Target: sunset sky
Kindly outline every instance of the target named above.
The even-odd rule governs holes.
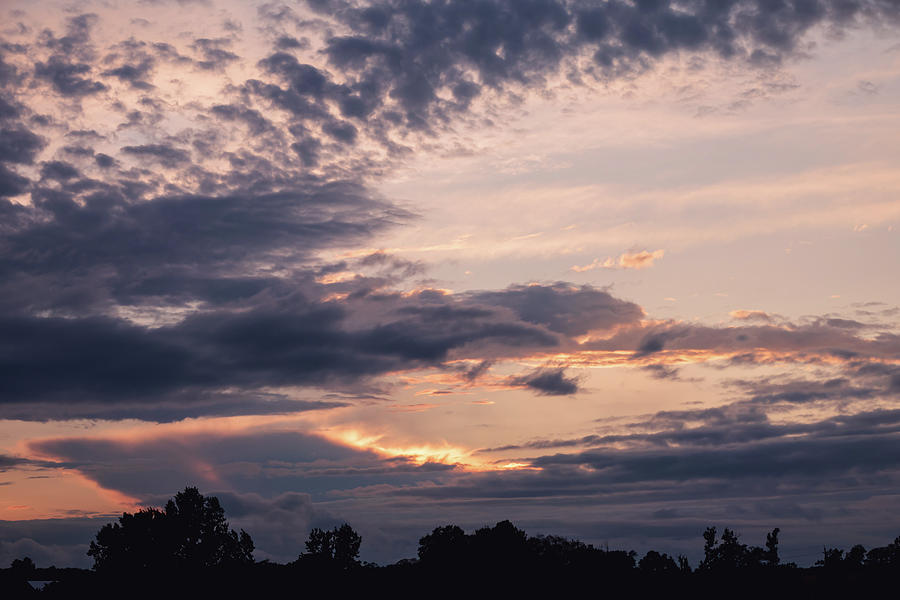
[[[363,537],[362,558],[384,564],[415,555],[417,538],[447,522],[470,529],[508,518],[531,534],[557,534],[618,548],[699,556],[705,526],[732,527],[745,543],[762,545],[767,529],[781,528],[783,559],[810,565],[825,546],[885,545],[900,528],[900,0],[209,0],[2,0],[0,42],[0,567],[27,554],[40,566],[90,566],[87,545],[100,526],[124,512],[159,505],[189,484],[220,498],[232,525],[253,535],[257,559],[294,560],[311,528],[349,522]]]

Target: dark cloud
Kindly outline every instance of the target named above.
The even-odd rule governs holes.
[[[292,36],[284,35],[279,37],[275,42],[275,47],[280,50],[295,49],[304,49],[310,46],[309,41],[305,39],[299,40]]]
[[[860,474],[872,474],[887,470],[897,471],[900,463],[896,434],[866,436],[861,438],[831,436],[826,439],[788,439],[730,447],[719,447],[713,452],[690,449],[642,450],[625,453],[594,450],[578,454],[570,454],[541,457],[532,461],[535,466],[556,467],[566,465],[575,465],[592,470],[598,477],[598,482],[618,483],[664,481],[683,481],[709,479],[734,480],[757,478],[771,479],[820,477],[845,475],[849,472]]]
[[[510,385],[526,387],[541,395],[555,396],[575,394],[579,390],[577,378],[565,376],[565,368],[561,367],[556,368],[544,367],[510,379]]]
[[[587,349],[602,350],[634,349],[634,359],[648,359],[661,360],[665,353],[676,354],[680,351],[701,350],[735,354],[733,361],[751,364],[785,360],[783,357],[773,358],[770,352],[795,353],[797,360],[815,361],[824,357],[848,356],[889,358],[896,356],[900,350],[900,342],[892,333],[880,332],[872,336],[860,336],[858,327],[847,327],[845,323],[828,323],[829,319],[816,319],[808,323],[785,323],[781,325],[746,325],[730,327],[718,327],[678,322],[658,323],[621,329],[614,335],[603,340],[589,341],[583,346]],[[754,351],[759,349],[767,350],[759,354]]]
[[[39,34],[39,43],[47,48],[64,56],[72,56],[84,60],[91,60],[93,56],[93,48],[91,44],[91,30],[100,18],[91,12],[70,17],[66,21],[66,34],[58,39],[52,31],[45,29]]]
[[[25,192],[30,182],[30,180],[9,169],[4,165],[0,164],[0,198],[14,196],[21,194]]]
[[[211,110],[214,115],[229,121],[240,121],[247,125],[251,134],[258,135],[274,129],[272,123],[262,115],[259,111],[235,104],[230,105],[214,105]]]
[[[59,402],[20,402],[0,403],[0,418],[27,421],[44,421],[84,419],[112,420],[133,419],[160,423],[164,423],[208,416],[224,417],[245,415],[290,414],[314,410],[325,410],[347,406],[344,402],[297,400],[274,394],[253,393],[239,394],[199,392],[187,394],[170,400],[162,399],[151,402],[84,402],[68,404]]]
[[[71,63],[65,56],[53,55],[45,62],[35,62],[35,76],[49,82],[57,92],[65,96],[78,97],[91,95],[108,89],[103,83],[84,77],[92,71],[90,64],[82,63]]]
[[[32,164],[37,154],[46,144],[45,140],[31,131],[21,127],[0,128],[0,161],[9,163],[22,164]]]
[[[25,556],[30,557],[38,567],[48,567],[52,566],[89,568],[92,562],[87,553],[89,543],[96,533],[111,518],[90,518],[73,516],[66,518],[32,520],[0,521],[0,564],[8,565],[15,559],[20,559]]]
[[[209,70],[219,70],[236,61],[241,57],[227,49],[232,43],[230,39],[226,38],[211,39],[207,38],[200,38],[195,40],[192,45],[195,50],[199,53],[202,59],[195,62],[196,66],[202,69]]]
[[[192,482],[203,487],[219,486],[241,493],[255,492],[269,498],[299,489],[317,499],[326,499],[331,492],[386,482],[399,485],[432,481],[454,470],[452,465],[429,463],[419,464],[407,457],[382,458],[375,453],[338,444],[316,435],[293,431],[250,430],[241,432],[167,434],[134,443],[111,439],[70,438],[35,441],[30,446],[33,451],[62,460],[59,467],[76,470],[105,488],[118,490],[144,501],[157,500]]]
[[[23,459],[15,457],[0,454],[0,472],[4,472],[7,468],[28,462]]]
[[[680,375],[680,369],[659,364],[654,364],[643,367],[643,369],[653,377],[658,379],[671,380],[678,380]]]
[[[309,2],[312,7],[341,22],[351,33],[331,37],[325,50],[333,66],[356,77],[354,84],[379,81],[383,89],[375,106],[395,105],[403,114],[406,126],[416,129],[434,129],[451,118],[486,88],[495,90],[517,85],[543,86],[545,77],[576,56],[592,54],[597,77],[615,77],[647,68],[656,58],[679,52],[708,52],[725,59],[742,60],[758,66],[776,65],[799,50],[803,38],[813,27],[826,26],[835,31],[854,26],[859,20],[897,22],[898,6],[873,0],[822,0],[790,2],[770,2],[759,0],[661,2],[630,2],[615,0],[598,5],[591,2],[549,0],[421,3],[398,0],[381,0],[358,6],[348,4]],[[448,102],[440,92],[450,90],[456,101]]]
[[[191,281],[219,279],[218,288],[228,287],[234,280],[218,270],[226,267],[235,268],[244,261],[261,261],[274,252],[283,260],[289,255],[302,260],[314,250],[366,238],[372,233],[402,218],[403,214],[370,197],[366,189],[354,183],[321,183],[312,178],[305,187],[273,194],[250,193],[216,197],[190,196],[162,197],[146,202],[129,202],[128,190],[102,187],[89,193],[80,205],[71,194],[43,192],[34,208],[22,209],[22,227],[2,230],[3,255],[0,268],[11,279],[6,283],[13,286],[15,276],[26,277],[33,283],[55,287],[60,282],[84,280],[100,292],[112,285],[112,293],[124,296],[183,294],[179,288]],[[55,294],[46,288],[41,297],[31,301],[49,301]],[[158,287],[167,280],[175,288],[165,289]],[[34,247],[44,247],[40,254],[34,254]]]
[[[72,164],[61,161],[50,161],[42,164],[41,169],[41,174],[42,178],[64,181],[78,177],[80,173]]]
[[[132,87],[143,90],[151,90],[153,86],[144,79],[151,73],[154,67],[154,62],[152,58],[148,57],[136,64],[125,64],[115,68],[104,71],[101,74],[106,77],[114,77],[122,81],[129,83]]]
[[[187,164],[190,160],[190,154],[185,150],[166,144],[146,144],[138,146],[126,146],[121,149],[123,153],[144,158],[152,159],[157,161],[162,165],[171,168],[175,168]]]
[[[351,313],[332,303],[305,302],[294,296],[273,306],[238,312],[214,312],[189,316],[179,324],[151,329],[107,318],[64,319],[12,317],[0,321],[1,340],[18,340],[4,352],[0,373],[0,388],[8,410],[21,417],[22,402],[66,402],[61,414],[116,414],[138,401],[153,402],[159,408],[137,408],[134,417],[185,415],[205,408],[214,414],[235,411],[204,392],[235,387],[246,390],[283,385],[341,385],[400,369],[438,364],[469,349],[497,348],[496,352],[554,346],[558,340],[545,331],[528,324],[505,321],[490,311],[449,305],[417,306],[414,301],[395,307],[390,321],[352,327],[345,323]],[[560,376],[557,382],[552,375],[536,379],[528,384],[547,393],[554,383],[562,391],[570,380]],[[260,403],[261,412],[284,412],[291,404]],[[178,410],[166,405],[165,400],[198,403]],[[120,404],[118,409],[97,409],[97,402]],[[247,412],[255,411],[252,395],[246,395]],[[33,418],[48,418],[36,406]],[[382,311],[387,299],[374,299]]]
[[[588,286],[576,287],[561,282],[547,285],[515,285],[501,291],[489,291],[472,293],[473,300],[491,305],[508,307],[524,321],[545,326],[551,330],[570,336],[582,335],[590,331],[608,329],[623,324],[634,323],[644,316],[643,310],[636,304],[616,298],[606,291]]]
[[[102,168],[108,168],[116,164],[115,159],[106,154],[102,153],[97,153],[95,156],[95,161],[98,166]]]

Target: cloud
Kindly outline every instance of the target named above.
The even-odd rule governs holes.
[[[643,359],[656,355],[655,362],[662,362],[665,352],[677,361],[692,353],[700,363],[729,354],[733,363],[755,364],[772,363],[790,360],[811,362],[856,357],[891,359],[900,351],[900,341],[897,336],[887,331],[881,331],[873,335],[859,335],[859,327],[840,322],[829,323],[829,318],[816,318],[807,322],[732,326],[715,326],[678,322],[649,322],[619,329],[614,335],[600,339],[592,339],[581,346],[583,350],[610,351],[629,349],[634,351],[633,359]]]
[[[241,276],[242,266],[266,261],[302,260],[318,249],[363,239],[405,215],[372,198],[362,186],[347,182],[310,182],[296,182],[293,188],[276,193],[251,192],[217,196],[163,196],[144,202],[131,202],[127,189],[102,185],[79,204],[72,192],[43,190],[35,193],[35,206],[10,208],[17,217],[0,232],[5,250],[0,262],[0,271],[5,272],[7,299],[19,297],[25,306],[77,307],[89,313],[114,299],[131,304],[146,296],[180,298],[198,292],[210,299],[213,288],[223,292],[240,288],[259,291],[278,280]],[[143,148],[151,154],[161,152],[164,160],[171,158],[167,150]],[[72,296],[73,291],[83,286],[85,293]],[[40,254],[32,252],[37,245],[45,248]]]
[[[104,488],[120,491],[143,502],[158,502],[189,484],[208,489],[227,489],[237,493],[254,493],[270,498],[300,490],[318,501],[327,500],[334,492],[372,485],[390,484],[401,486],[436,480],[455,470],[454,465],[430,462],[418,463],[411,457],[400,456],[384,457],[373,452],[333,442],[319,435],[302,432],[258,428],[227,432],[168,432],[135,440],[77,437],[37,440],[29,443],[30,450],[41,456],[53,457],[55,467],[75,470]]]
[[[665,251],[660,249],[652,252],[646,251],[642,251],[630,253],[623,253],[616,259],[608,258],[601,262],[600,259],[595,259],[592,263],[581,266],[573,266],[570,270],[581,273],[600,268],[609,269],[640,269],[652,267],[656,260],[661,258],[665,255]]]
[[[103,83],[84,77],[92,71],[90,64],[83,63],[72,63],[65,57],[58,55],[53,55],[45,62],[35,62],[35,76],[49,82],[57,92],[64,96],[79,97],[95,94],[108,89]]]
[[[29,402],[15,401],[0,403],[0,418],[27,421],[52,421],[82,419],[115,420],[129,419],[163,423],[203,417],[223,417],[247,415],[290,414],[315,410],[326,410],[348,406],[346,402],[300,400],[276,394],[212,392],[201,391],[192,393],[171,393],[152,401],[123,399],[119,401],[113,401],[101,395],[93,400],[84,400],[69,404],[64,403],[52,398]]]
[[[12,521],[0,521],[0,564],[8,566],[13,560],[29,556],[39,568],[53,566],[90,568],[92,560],[87,556],[88,544],[96,533],[109,519],[70,517],[71,518]]]
[[[346,311],[335,306],[299,302],[295,299],[282,306],[237,313],[216,313],[191,316],[178,324],[149,330],[110,319],[7,318],[0,323],[4,340],[21,340],[0,369],[0,385],[5,404],[15,404],[14,411],[21,411],[23,402],[65,402],[70,412],[83,402],[86,411],[98,411],[97,402],[122,403],[202,400],[192,411],[202,406],[223,409],[208,392],[233,387],[249,390],[282,385],[346,385],[355,380],[400,369],[439,364],[455,350],[479,344],[532,348],[556,345],[556,339],[547,332],[527,324],[491,320],[492,312],[471,315],[452,306],[401,306],[395,320],[353,330],[345,327]],[[137,409],[136,414],[153,415],[153,409]],[[269,401],[260,404],[264,413],[272,410]],[[287,401],[278,408],[292,405]]]
[[[565,283],[559,282],[554,284],[513,285],[502,291],[489,291],[472,293],[471,297],[474,301],[492,305],[504,306],[512,310],[524,321],[545,326],[551,330],[570,336],[582,335],[593,330],[610,329],[623,324],[634,323],[643,317],[643,310],[636,304],[616,298],[607,292],[590,286],[575,287]]]
[[[735,319],[745,321],[751,321],[755,320],[759,321],[770,322],[773,320],[772,316],[764,311],[758,310],[735,310],[730,312],[730,316]]]
[[[577,378],[565,376],[565,367],[558,368],[542,367],[520,376],[514,377],[509,380],[510,385],[524,387],[532,390],[541,395],[553,396],[572,395],[579,391]]]
[[[153,70],[155,65],[155,60],[149,56],[144,56],[141,61],[133,64],[124,64],[118,67],[104,71],[101,74],[106,77],[114,77],[122,81],[129,83],[131,87],[143,90],[147,90],[152,89],[152,85],[148,83],[145,79]]]
[[[0,161],[9,163],[22,164],[33,164],[36,154],[45,146],[46,141],[31,131],[22,127],[8,128],[4,127],[0,132]]]
[[[7,468],[22,464],[27,461],[20,458],[0,454],[0,472],[4,472]]]
[[[123,153],[144,158],[156,159],[161,165],[171,168],[175,168],[189,162],[190,156],[187,151],[165,144],[148,144],[137,146],[126,146],[121,149]]]
[[[721,59],[743,61],[760,66],[773,66],[797,52],[806,33],[820,25],[839,31],[860,21],[897,20],[895,6],[866,0],[774,4],[752,0],[736,1],[714,7],[704,2],[665,2],[632,3],[617,0],[599,5],[586,2],[565,3],[554,0],[533,0],[525,6],[513,0],[462,4],[452,3],[428,4],[387,0],[356,6],[339,3],[310,4],[325,16],[341,23],[349,32],[328,38],[325,50],[332,66],[354,76],[354,85],[372,84],[380,92],[373,106],[401,112],[407,128],[424,130],[435,129],[469,106],[471,99],[490,91],[526,84],[536,88],[545,84],[545,78],[576,57],[589,56],[594,60],[585,70],[599,78],[617,77],[645,69],[660,57],[679,52],[711,53]]]
[[[241,59],[238,55],[226,49],[231,45],[231,40],[227,38],[219,38],[215,39],[205,38],[199,38],[194,40],[192,47],[202,56],[202,60],[195,62],[196,66],[202,69],[209,70],[220,70],[232,63]]]
[[[680,380],[680,373],[679,369],[665,365],[657,364],[643,366],[643,370],[649,373],[653,377],[657,379],[670,380]]]

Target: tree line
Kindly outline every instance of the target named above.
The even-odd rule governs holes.
[[[313,528],[298,559],[286,564],[254,560],[254,544],[248,532],[231,530],[217,497],[202,495],[195,487],[186,487],[161,509],[149,508],[126,514],[99,529],[87,552],[94,562],[92,569],[38,569],[29,557],[14,560],[8,569],[0,569],[0,590],[4,598],[37,594],[29,581],[52,581],[39,592],[44,596],[119,595],[126,589],[133,594],[153,596],[175,590],[230,594],[240,590],[266,591],[273,594],[292,589],[300,582],[305,590],[342,589],[347,592],[390,589],[395,596],[414,595],[412,591],[442,582],[432,595],[457,595],[473,589],[497,593],[578,590],[601,581],[605,589],[656,591],[689,590],[721,582],[741,582],[743,589],[771,589],[801,593],[816,590],[825,597],[845,588],[900,583],[900,536],[887,546],[868,549],[858,544],[847,551],[826,548],[814,567],[804,569],[779,558],[779,528],[768,533],[763,547],[743,544],[734,530],[708,527],[703,534],[703,559],[693,568],[685,556],[672,556],[652,550],[640,557],[633,551],[611,550],[555,535],[530,536],[507,520],[468,534],[456,525],[439,526],[419,540],[417,556],[386,567],[359,561],[362,538],[348,523],[331,529]]]

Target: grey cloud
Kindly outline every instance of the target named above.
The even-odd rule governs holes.
[[[6,469],[28,462],[23,459],[16,457],[0,454],[0,472],[4,472]]]
[[[642,309],[636,304],[616,298],[607,292],[590,286],[574,287],[560,282],[547,285],[514,285],[504,290],[477,292],[470,295],[474,301],[497,306],[504,306],[515,312],[524,321],[546,326],[551,330],[570,336],[582,335],[590,331],[606,329],[619,325],[637,322],[644,314]]]
[[[153,159],[157,161],[164,166],[171,168],[176,168],[190,162],[190,154],[186,151],[167,144],[146,144],[138,146],[125,146],[121,150],[126,154]]]
[[[66,35],[57,38],[51,30],[43,30],[39,36],[39,43],[63,56],[72,56],[87,61],[93,59],[93,48],[91,44],[91,30],[100,18],[91,12],[70,17],[66,21]]]
[[[60,181],[64,181],[78,177],[80,173],[72,164],[61,161],[49,161],[42,164],[41,171],[42,178],[52,179]]]
[[[635,350],[634,358],[643,359],[663,352],[685,350],[711,350],[737,353],[736,360],[740,362],[753,363],[772,359],[756,356],[753,350],[761,348],[776,352],[796,353],[801,360],[805,354],[810,361],[822,356],[894,357],[900,353],[900,341],[893,334],[882,332],[866,338],[857,335],[857,327],[846,327],[844,323],[829,324],[827,319],[821,319],[810,323],[774,325],[746,325],[730,327],[718,327],[674,322],[629,328],[625,328],[608,339],[588,342],[585,347],[598,350],[608,350],[630,348]]]
[[[3,127],[0,131],[0,161],[19,164],[32,164],[37,154],[46,144],[45,140],[31,131],[22,127]]]
[[[357,82],[376,81],[385,82],[377,106],[396,102],[404,116],[407,127],[432,130],[448,120],[484,87],[499,89],[518,84],[542,85],[544,76],[559,69],[568,59],[590,52],[600,77],[612,77],[645,68],[660,56],[681,52],[709,52],[726,59],[742,59],[760,66],[777,64],[795,52],[804,36],[815,26],[826,26],[836,31],[863,20],[871,22],[897,22],[898,6],[875,0],[818,0],[787,2],[770,2],[758,0],[630,2],[615,0],[598,5],[591,2],[550,0],[422,3],[397,0],[383,0],[359,5],[308,3],[349,28],[351,33],[330,38],[326,51],[333,66],[357,76]],[[453,90],[460,103],[454,104],[440,98],[440,90]]]
[[[95,156],[95,161],[98,166],[102,168],[108,168],[112,166],[116,163],[115,159],[106,154],[102,153],[97,153]]]
[[[275,42],[275,47],[280,50],[295,49],[304,49],[309,47],[309,41],[305,39],[299,40],[293,36],[284,35],[279,37]]]
[[[115,68],[104,71],[101,74],[106,77],[114,77],[120,80],[128,83],[133,87],[138,89],[147,90],[152,89],[153,85],[144,80],[151,72],[154,66],[154,62],[152,58],[148,57],[135,64],[125,64]]]
[[[12,521],[0,521],[0,564],[7,566],[15,559],[20,559],[25,556],[30,556],[38,567],[75,567],[90,568],[91,561],[87,554],[88,544],[96,533],[109,519],[105,518],[72,517],[67,518]]]
[[[575,394],[579,390],[577,378],[565,376],[565,368],[561,367],[557,368],[544,367],[510,379],[510,384],[516,386],[522,386],[530,389],[541,395],[555,396]]]
[[[105,488],[119,490],[133,497],[150,500],[167,495],[189,483],[199,484],[203,487],[221,486],[239,493],[257,493],[269,497],[300,490],[319,500],[327,498],[331,492],[382,483],[405,485],[433,481],[452,471],[452,466],[429,464],[419,465],[404,457],[385,459],[374,453],[331,442],[319,436],[293,431],[250,430],[236,433],[194,433],[183,435],[170,434],[126,444],[113,439],[68,438],[36,441],[30,444],[32,450],[61,460],[59,468],[74,469]]]
[[[27,277],[32,284],[57,287],[63,280],[72,284],[83,278],[101,293],[112,285],[122,295],[141,295],[142,281],[187,281],[180,269],[187,269],[191,279],[218,277],[227,285],[228,275],[217,271],[228,266],[233,269],[246,260],[262,260],[271,253],[302,259],[316,249],[363,239],[405,215],[372,198],[362,186],[347,182],[321,182],[309,178],[307,186],[277,193],[250,193],[216,197],[190,196],[156,198],[148,202],[128,202],[128,190],[102,188],[88,195],[80,205],[66,192],[41,192],[33,209],[18,209],[21,226],[4,229],[0,241],[4,248],[0,271],[7,274],[7,286],[17,285],[20,292],[27,289],[16,276]],[[53,288],[46,288],[36,300],[53,302]],[[161,295],[181,293],[176,289],[154,292]],[[38,255],[32,251],[36,246],[44,248]]]
[[[246,124],[252,134],[259,135],[274,128],[271,122],[262,115],[259,111],[247,108],[243,106],[233,104],[231,105],[216,105],[211,108],[213,114],[229,121],[240,121]]]
[[[392,321],[350,326],[346,309],[330,304],[308,303],[293,296],[276,306],[235,313],[219,312],[190,316],[179,324],[150,330],[107,318],[65,319],[10,317],[0,321],[3,340],[18,340],[0,366],[0,384],[7,410],[21,417],[22,402],[66,402],[59,414],[116,414],[137,402],[150,401],[157,408],[137,407],[134,417],[189,415],[204,408],[214,414],[235,411],[204,392],[236,386],[247,391],[274,385],[343,385],[398,369],[439,364],[455,353],[485,345],[505,352],[555,345],[558,340],[543,330],[527,324],[497,320],[492,312],[447,306],[421,307],[400,306]],[[246,395],[246,412],[282,412],[293,406],[289,403],[251,402],[253,395]],[[198,403],[175,411],[165,403],[179,401]],[[118,408],[97,409],[97,403],[116,403]],[[37,405],[31,418],[47,418]],[[382,309],[386,300],[373,299]],[[561,377],[558,386],[567,384]]]
[[[231,45],[231,40],[226,38],[213,39],[205,38],[194,39],[193,45],[194,49],[202,56],[202,60],[195,63],[200,69],[213,70],[221,69],[233,62],[237,61],[240,57],[226,48]]]
[[[95,94],[108,88],[102,83],[83,76],[91,72],[91,65],[84,63],[71,63],[65,57],[58,55],[52,55],[47,62],[35,62],[35,76],[49,82],[57,92],[65,96],[80,97]]]
[[[648,365],[642,368],[653,377],[657,379],[678,380],[680,375],[680,372],[678,368],[671,367],[664,365],[654,364],[656,365]]]
[[[43,421],[85,419],[118,420],[131,419],[164,423],[208,416],[226,417],[231,416],[273,414],[293,414],[304,411],[325,410],[347,406],[345,402],[297,400],[274,394],[250,393],[241,394],[227,393],[194,392],[174,395],[173,399],[161,399],[151,402],[87,402],[65,403],[48,401],[38,402],[16,402],[0,403],[0,418],[28,421]]]
[[[295,560],[301,552],[305,550],[303,544],[310,529],[314,527],[331,527],[336,518],[331,516],[327,510],[316,507],[308,493],[288,492],[269,498],[252,493],[241,494],[228,491],[213,492],[209,493],[219,498],[231,525],[251,532],[256,547],[255,556],[257,560],[267,559],[283,563]]]
[[[532,461],[535,466],[558,467],[568,465],[577,465],[590,468],[597,476],[599,482],[618,483],[664,481],[684,481],[710,478],[727,480],[761,478],[774,480],[786,477],[818,477],[851,473],[868,474],[900,468],[900,447],[896,434],[855,437],[802,440],[784,439],[729,448],[719,447],[713,452],[690,449],[642,450],[625,453],[610,451],[590,451],[578,454],[546,456]]]
[[[19,195],[26,190],[30,182],[30,180],[9,169],[4,165],[0,164],[0,198]]]
[[[0,198],[15,196],[23,193],[29,188],[31,181],[6,165],[13,164],[28,165],[33,164],[37,155],[46,145],[46,140],[20,124],[15,123],[14,118],[18,116],[17,111],[0,119],[3,124],[0,128]]]
[[[94,150],[88,147],[77,145],[69,145],[63,147],[62,151],[67,154],[74,157],[89,157],[94,156]]]
[[[0,96],[0,120],[4,120],[14,118],[20,116],[20,109],[18,105],[10,102]],[[1,82],[0,85],[4,85]]]

